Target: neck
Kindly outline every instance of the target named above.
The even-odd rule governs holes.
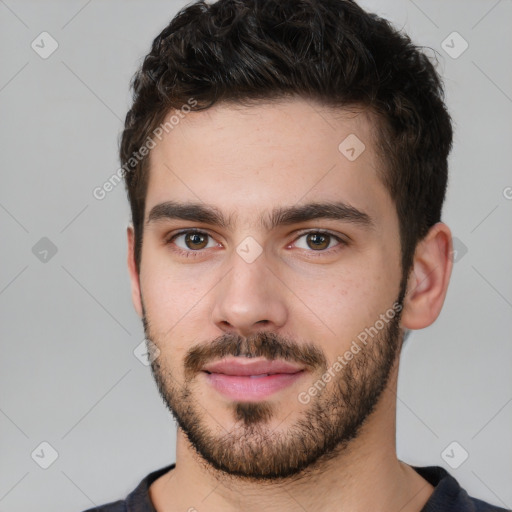
[[[153,483],[150,489],[150,495],[157,511],[194,510],[204,512],[235,512],[240,510],[255,512],[260,510],[285,512],[303,509],[310,512],[330,510],[357,512],[372,510],[383,512],[419,512],[433,492],[433,487],[410,467],[397,459],[395,439],[396,431],[396,368],[377,406],[355,439],[351,440],[347,446],[342,447],[296,477],[276,481],[252,482],[217,471],[202,460],[181,430],[178,428],[176,467]]]

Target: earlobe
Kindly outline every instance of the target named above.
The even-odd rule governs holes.
[[[127,244],[128,248],[127,261],[129,274],[131,285],[131,292],[133,305],[138,315],[142,318],[143,314],[142,309],[140,287],[140,277],[136,267],[135,258],[135,237],[133,225],[130,223],[127,228]]]
[[[406,295],[404,299],[404,307],[401,319],[402,326],[409,329],[420,329],[431,325],[439,315],[445,299],[453,265],[452,256],[452,238],[450,230],[444,223],[439,222],[432,227],[424,238],[417,245],[414,257],[413,266],[409,276]]]

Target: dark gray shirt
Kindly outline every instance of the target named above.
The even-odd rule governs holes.
[[[438,466],[420,467],[410,466],[426,480],[436,487],[421,512],[512,512],[509,510],[491,505],[481,500],[468,496],[467,492],[461,488],[458,482],[443,468]],[[96,508],[89,509],[83,512],[156,512],[149,497],[149,488],[153,481],[175,467],[174,463],[147,475],[131,493],[123,500],[112,502]]]

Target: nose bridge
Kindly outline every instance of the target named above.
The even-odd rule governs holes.
[[[268,329],[275,329],[280,327],[286,322],[287,310],[285,302],[285,295],[282,288],[270,268],[270,263],[262,248],[257,248],[253,240],[243,240],[232,254],[229,263],[231,270],[222,281],[217,290],[213,312],[213,321],[223,329],[236,330],[245,335],[264,326]]]

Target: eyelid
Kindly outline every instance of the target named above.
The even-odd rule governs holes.
[[[297,238],[306,234],[313,233],[326,234],[331,236],[337,239],[341,242],[348,244],[351,240],[349,236],[344,234],[321,228],[307,228],[305,229],[296,231],[294,234]]]
[[[213,237],[207,230],[199,228],[186,228],[176,231],[172,231],[172,232],[165,236],[165,240],[167,244],[168,243],[178,236],[181,235],[191,233],[196,233],[205,234],[213,238]]]

